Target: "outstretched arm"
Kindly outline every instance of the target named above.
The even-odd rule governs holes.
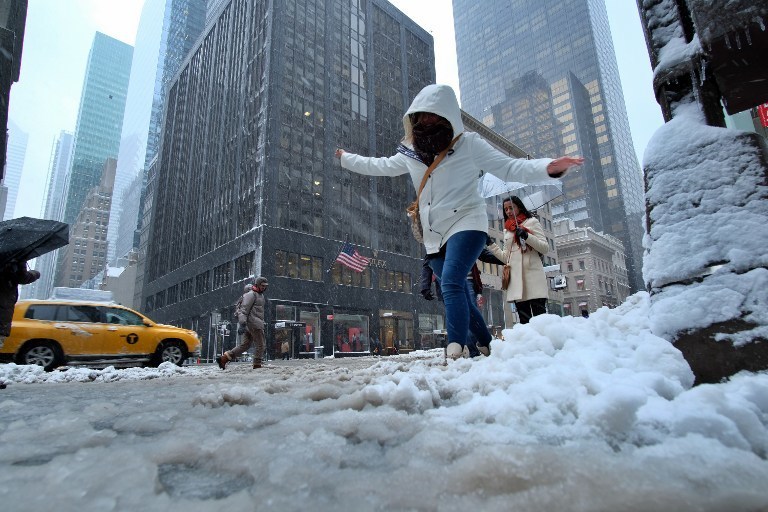
[[[36,270],[31,270],[21,269],[19,273],[15,276],[18,284],[29,284],[35,281],[39,278],[41,274]]]
[[[547,172],[550,177],[555,178],[561,178],[571,167],[581,165],[584,161],[584,157],[561,157],[553,160],[547,165]]]
[[[366,157],[348,152],[338,147],[335,152],[335,157],[339,159],[342,167],[355,173],[372,176],[399,176],[408,172],[407,162],[406,164],[407,157],[399,153],[389,157]]]

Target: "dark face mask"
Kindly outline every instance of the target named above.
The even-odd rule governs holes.
[[[413,125],[413,140],[414,148],[419,154],[430,155],[433,157],[448,147],[453,138],[453,130],[449,123],[441,122],[426,125],[418,122]]]

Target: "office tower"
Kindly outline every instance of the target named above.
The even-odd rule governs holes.
[[[570,218],[580,227],[588,226],[619,238],[625,246],[630,286],[633,292],[644,288],[641,274],[644,203],[642,174],[634,152],[604,0],[490,0],[482,3],[471,0],[453,0],[453,5],[462,109],[537,156],[581,155],[588,159],[583,167],[563,178],[565,198],[552,206],[555,218]]]
[[[74,222],[70,224],[69,239],[69,244],[60,249],[60,267],[56,281],[56,286],[71,287],[79,287],[86,281],[105,269],[107,248],[106,236],[110,212],[112,193],[116,168],[116,159],[110,158],[105,161],[100,177],[100,182],[86,193],[84,202]]]
[[[413,239],[404,211],[415,195],[409,176],[376,179],[343,171],[332,155],[337,146],[368,155],[392,155],[403,134],[402,115],[417,92],[435,79],[433,38],[385,0],[278,1],[230,0],[210,24],[169,88],[152,198],[153,209],[141,309],[159,321],[172,322],[197,329],[206,340],[208,359],[214,349],[210,336],[218,322],[231,319],[231,307],[248,279],[264,274],[270,281],[269,340],[278,343],[285,337],[314,340],[301,353],[315,355],[315,347],[332,355],[339,339],[362,338],[365,352],[372,332],[388,346],[413,347],[427,316],[442,316],[441,308],[412,293],[421,269],[422,247]],[[333,263],[346,240],[371,262],[361,273]]]
[[[73,138],[72,134],[62,130],[59,135],[53,143],[44,203],[41,213],[42,218],[61,221],[63,217],[63,199],[65,195],[67,173],[69,169]],[[35,282],[34,298],[47,299],[51,294],[54,284],[57,258],[59,250],[44,254],[37,258],[35,264],[35,269],[41,272],[40,279]]]
[[[212,21],[217,18],[220,13],[221,9],[228,3],[228,0],[208,0],[207,4],[206,15],[206,25]]]
[[[202,31],[204,24],[206,0],[146,0],[141,15],[136,38],[123,123],[108,234],[109,246],[109,262],[126,255],[138,246],[138,214],[147,165],[157,152],[157,143],[160,132],[166,87]]]
[[[2,182],[7,188],[7,196],[4,214],[3,213],[2,220],[7,220],[15,217],[14,213],[19,191],[29,137],[27,133],[21,130],[21,128],[9,119],[8,124],[8,137],[5,172]]]
[[[4,0],[0,5],[0,63],[0,182],[3,181],[6,162],[7,140],[8,110],[11,86],[19,80],[27,12],[28,0]],[[0,199],[0,207],[4,205]],[[0,214],[4,210],[0,209]]]
[[[116,158],[118,154],[133,48],[126,44],[96,31],[88,59],[75,132],[69,183],[64,209],[63,222],[72,223],[77,217],[84,203],[85,197],[89,190],[100,183],[105,162],[109,158]]]

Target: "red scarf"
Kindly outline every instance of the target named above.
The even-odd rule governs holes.
[[[522,213],[517,215],[516,219],[508,218],[505,222],[505,229],[513,234],[514,240],[519,246],[521,246],[520,241],[517,235],[516,230],[517,227],[520,227],[529,233],[533,233],[531,230],[523,226],[523,224],[528,218]]]

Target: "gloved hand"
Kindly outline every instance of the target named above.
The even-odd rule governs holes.
[[[239,326],[237,330],[237,333],[240,335],[244,334],[246,331],[246,325],[244,324],[239,324]]]
[[[493,240],[488,234],[486,240],[485,245],[488,246],[490,245],[495,242]]]
[[[424,299],[429,301],[434,300],[435,297],[430,289],[426,289],[421,291],[421,293]]]
[[[517,238],[521,240],[526,240],[528,237],[528,231],[521,227],[517,227],[515,231]]]

